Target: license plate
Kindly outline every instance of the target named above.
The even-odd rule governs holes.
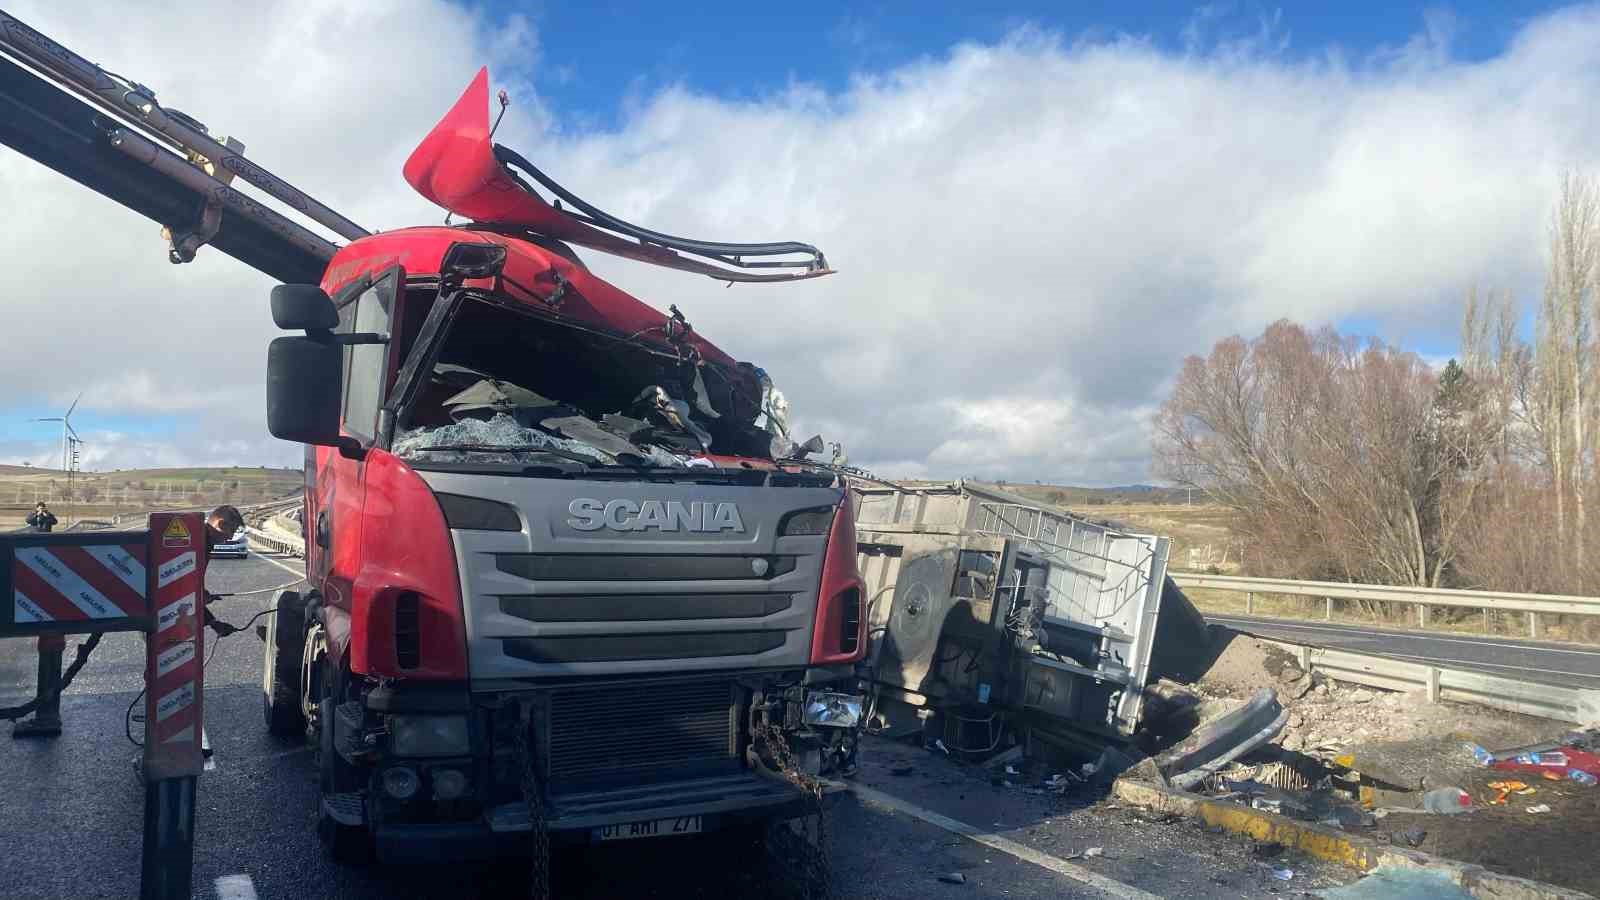
[[[595,839],[601,841],[624,840],[700,833],[702,829],[702,821],[700,816],[688,816],[602,826],[592,830]]]

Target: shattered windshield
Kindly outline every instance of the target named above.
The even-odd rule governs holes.
[[[629,338],[598,333],[497,302],[468,298],[443,336],[435,360],[408,410],[404,409],[390,449],[415,464],[539,464],[646,467],[657,470],[709,466],[708,454],[772,459],[790,454],[785,400],[760,369],[742,364],[735,368],[710,363],[691,354],[675,354]]]

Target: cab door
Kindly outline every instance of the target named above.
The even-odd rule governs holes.
[[[315,484],[316,508],[314,515],[308,509],[308,576],[323,589],[328,643],[338,659],[348,647],[357,598],[353,597],[353,586],[360,570],[367,469],[365,453],[350,453],[334,448],[318,447]],[[372,451],[379,443],[379,416],[394,369],[397,349],[394,341],[345,345],[341,381],[341,433],[354,439],[364,451]],[[399,320],[405,272],[398,265],[343,286],[333,297],[340,318],[336,333],[390,335],[392,323]]]

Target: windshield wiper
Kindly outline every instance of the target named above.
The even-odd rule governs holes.
[[[582,463],[588,466],[604,465],[601,460],[571,451],[536,445],[511,445],[447,444],[413,448],[408,452],[430,452],[447,451],[497,453],[542,453]]]

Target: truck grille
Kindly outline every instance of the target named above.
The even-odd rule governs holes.
[[[596,781],[623,782],[737,769],[737,688],[726,680],[562,688],[551,693],[549,725],[549,774],[553,792]]]

